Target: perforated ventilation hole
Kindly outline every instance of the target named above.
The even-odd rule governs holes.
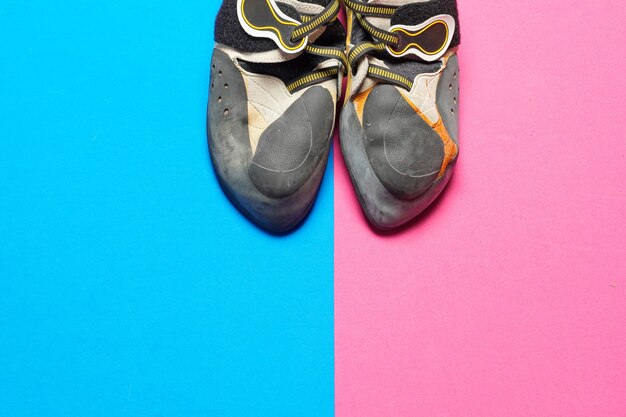
[[[213,89],[215,87],[214,83],[211,83],[211,88]]]
[[[225,83],[224,86],[224,88],[228,89],[229,88],[229,84],[227,83]]]
[[[218,73],[220,77],[224,75],[223,74],[221,70],[218,72]]]
[[[227,107],[224,111],[224,115],[226,118],[229,114],[229,110]]]
[[[222,101],[222,97],[220,97],[222,96],[218,97],[218,103],[221,103]]]
[[[452,91],[453,87],[451,83],[449,86],[449,90]]]
[[[212,66],[212,69],[215,69],[216,67],[214,63]]]
[[[453,100],[455,105],[457,104],[457,99],[455,96]]]
[[[457,73],[455,72],[453,77],[454,77],[455,80],[457,77]]]
[[[455,114],[454,109],[452,109],[450,110],[453,115]]]

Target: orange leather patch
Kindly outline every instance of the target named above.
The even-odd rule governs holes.
[[[441,118],[436,124],[432,126],[434,130],[438,133],[444,144],[444,152],[445,154],[441,169],[438,178],[442,177],[445,173],[445,171],[449,164],[457,157],[458,153],[458,147],[452,139],[446,129]]]
[[[356,112],[360,122],[363,126],[363,116],[364,106],[367,99],[369,95],[373,89],[373,87],[362,92],[355,96],[353,100]]]
[[[440,137],[444,145],[444,157],[438,178],[441,178],[445,173],[445,171],[449,164],[455,159],[458,154],[459,149],[455,142],[453,141],[443,123],[441,116],[437,122],[433,124],[420,110],[417,106],[414,105],[408,97],[401,93],[405,100],[413,109]]]

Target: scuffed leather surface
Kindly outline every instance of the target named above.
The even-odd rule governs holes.
[[[401,199],[412,200],[424,194],[438,177],[444,157],[444,146],[439,136],[412,108],[393,85],[378,85],[372,91],[365,103],[363,117],[364,145],[371,166],[378,178],[391,194]]]
[[[295,102],[273,123],[262,134],[250,168],[250,176],[257,187],[265,194],[274,198],[280,198],[285,197],[293,193],[303,185],[318,164],[328,148],[334,120],[334,104],[330,93],[325,88],[317,86],[309,89]]]
[[[356,192],[362,208],[366,216],[372,225],[381,230],[391,230],[399,228],[423,212],[444,190],[452,175],[453,165],[448,168],[442,177],[436,179],[420,197],[413,200],[402,200],[390,192],[383,184],[372,168],[365,149],[364,134],[358,119],[352,102],[348,102],[344,107],[340,119],[340,127],[342,152]]]

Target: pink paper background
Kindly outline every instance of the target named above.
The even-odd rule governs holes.
[[[461,53],[461,157],[454,177],[445,195],[412,228],[391,237],[378,235],[366,226],[337,145],[335,149],[336,415],[340,417],[533,417],[626,417],[626,118],[626,4],[621,0],[555,0],[533,1],[459,0],[463,38]]]

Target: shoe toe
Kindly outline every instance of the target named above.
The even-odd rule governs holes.
[[[405,92],[391,85],[379,84],[354,98],[344,106],[340,120],[341,143],[343,155],[363,211],[370,222],[380,230],[393,230],[399,228],[416,217],[432,204],[445,188],[451,178],[458,156],[458,98],[459,94],[458,71],[458,60],[455,53],[442,60],[443,68],[438,73],[426,73],[416,78],[412,92]]]
[[[396,87],[389,85],[379,85],[372,90],[364,106],[363,116],[363,133],[365,149],[370,163],[377,176],[390,193],[402,200],[413,200],[424,194],[439,176],[445,155],[444,145],[438,134],[420,117]]]
[[[207,134],[211,159],[219,182],[229,199],[243,214],[260,227],[272,233],[281,234],[286,233],[297,227],[307,216],[315,200],[325,169],[328,156],[328,144],[334,116],[334,106],[328,90],[319,91],[312,89],[306,92],[277,120],[269,126],[263,134],[254,154],[250,144],[248,116],[248,102],[246,86],[241,73],[227,54],[216,49],[213,56],[211,87],[207,118]],[[331,103],[330,110],[327,106],[326,98]],[[321,136],[324,128],[326,138]]]
[[[438,172],[428,175],[411,177],[411,173],[415,173],[419,167],[413,168],[407,163],[405,172],[393,172],[392,166],[384,159],[372,158],[373,153],[367,151],[366,146],[368,142],[366,131],[361,125],[355,107],[352,103],[348,103],[343,110],[340,121],[342,152],[360,203],[366,216],[372,225],[381,230],[394,230],[404,225],[424,211],[441,193],[451,178],[454,163],[449,164],[441,176]],[[436,157],[440,159],[440,154],[436,153]],[[421,161],[418,157],[413,161]]]

